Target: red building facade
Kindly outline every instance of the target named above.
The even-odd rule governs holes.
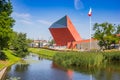
[[[64,16],[64,17],[52,24],[49,29],[58,47],[59,46],[67,46],[67,48],[74,48],[75,46],[75,44],[72,44],[75,42],[83,40],[82,39],[77,31],[71,21],[69,17],[68,16]]]

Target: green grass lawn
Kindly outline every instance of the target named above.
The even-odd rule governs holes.
[[[35,53],[41,56],[42,57],[50,59],[52,59],[54,55],[55,55],[57,51],[47,50],[48,49],[35,48],[29,48],[29,51],[33,53]]]
[[[1,69],[14,63],[20,60],[20,58],[13,55],[14,53],[10,50],[3,50],[3,51],[7,57],[7,59],[3,61],[1,59],[0,62],[0,69]]]

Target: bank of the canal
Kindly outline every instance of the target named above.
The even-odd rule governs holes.
[[[98,80],[100,77],[101,79],[102,80],[119,80],[120,78],[120,68],[117,61],[117,64],[106,64],[96,68],[96,65],[92,67],[92,69],[88,67],[86,69],[83,64],[82,68],[79,64],[79,62],[81,62],[84,64],[88,63],[90,65],[92,65],[90,63],[95,64],[94,63],[94,60],[96,64],[100,64],[96,62],[98,61],[105,60],[109,62],[109,61],[118,60],[119,62],[119,58],[120,52],[108,52],[100,53],[80,52],[76,52],[68,51],[70,52],[64,51],[57,51],[44,49],[38,48],[30,48],[29,51],[32,51],[30,52],[35,53],[39,55],[32,54],[26,58],[24,59],[27,60],[28,64],[24,63],[26,64],[21,63],[21,62],[14,64],[13,63],[20,60],[21,59],[13,55],[12,51],[5,51],[6,55],[8,56],[8,60],[6,60],[7,64],[3,66],[7,66],[11,65],[10,68],[7,71],[6,76],[4,80],[9,78],[21,80],[50,80],[48,79],[57,80],[69,80],[70,78],[73,80],[93,80]],[[65,66],[57,65],[59,64],[63,64],[64,65],[65,63]],[[104,76],[104,77],[100,75],[103,74]],[[45,59],[43,58],[47,58],[47,60]],[[2,64],[4,64],[4,62],[2,62]],[[48,78],[45,77],[48,76]],[[101,58],[99,57],[102,56]],[[91,62],[89,63],[87,62]],[[59,63],[57,64],[55,63]],[[82,62],[83,61],[85,62]],[[1,65],[1,62],[0,64]]]
[[[2,52],[4,53],[4,57],[8,58],[4,60],[0,60],[0,80],[1,80],[7,69],[7,67],[15,63],[20,60],[22,60],[20,58],[13,55],[14,53],[10,50],[3,50]],[[3,57],[3,56],[2,55],[2,57]]]
[[[0,60],[0,70],[5,67],[10,66],[12,64],[13,64],[18,61],[22,59],[14,55],[13,51],[9,50],[4,50],[2,51],[4,55],[0,57],[5,57],[7,59],[3,60]],[[2,54],[1,53],[1,55],[2,55]]]
[[[120,60],[120,51],[103,52],[92,52],[94,51],[89,52],[85,52],[69,51],[70,52],[66,51],[58,51],[45,49],[37,48],[31,48],[28,50],[39,55],[44,58],[51,59],[55,62],[64,66],[68,66],[81,67],[81,66],[84,67],[97,67],[103,64],[103,63],[107,64],[105,63],[114,62],[118,62],[119,64]]]
[[[53,56],[55,56],[55,55],[58,51],[46,49],[40,48],[29,48],[29,51],[36,54],[40,55],[41,57],[53,60]]]
[[[60,66],[56,64],[51,60],[46,59],[42,58],[41,57],[37,55],[32,53],[33,54],[31,54],[25,58],[26,63],[22,63],[20,62],[13,65],[9,67],[8,72],[7,70],[6,76],[4,80],[8,79],[13,80],[11,79],[24,80],[119,80],[120,78],[120,64],[116,63],[118,64],[109,64],[106,66],[102,66],[98,68],[95,68],[91,70],[90,68],[78,67],[78,68],[74,70],[75,69],[71,69],[66,67]]]
[[[90,80],[91,76],[90,78],[91,75],[89,74],[85,74],[85,75],[78,72],[74,71],[70,69],[67,69],[63,67],[59,66],[55,64],[54,63],[53,61],[42,58],[41,57],[37,55],[32,53],[33,54],[31,54],[25,58],[26,63],[23,63],[19,62],[15,64],[10,67],[9,68],[4,79],[6,80],[6,79],[10,80],[8,79],[13,80],[13,79],[22,80],[81,80],[79,79],[84,80]],[[94,79],[94,77],[91,78]]]
[[[4,76],[7,69],[7,67],[6,67],[0,70],[0,80],[2,80],[2,79]]]

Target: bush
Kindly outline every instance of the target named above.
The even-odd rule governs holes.
[[[0,54],[0,60],[6,60],[7,58],[7,57],[4,52],[1,51]]]

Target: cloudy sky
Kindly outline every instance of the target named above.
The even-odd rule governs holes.
[[[67,15],[69,16],[75,27],[79,33],[82,38],[85,39],[89,38],[89,20],[88,13],[90,6],[92,9],[92,25],[97,22],[99,23],[106,22],[117,24],[120,24],[120,1],[118,0],[11,0],[13,7],[13,13],[12,15],[16,21],[16,22],[13,29],[18,32],[22,32],[27,33],[27,36],[32,39],[46,39],[48,40],[51,36],[51,35],[48,29],[52,23],[64,16]],[[93,31],[92,32],[93,34]]]

